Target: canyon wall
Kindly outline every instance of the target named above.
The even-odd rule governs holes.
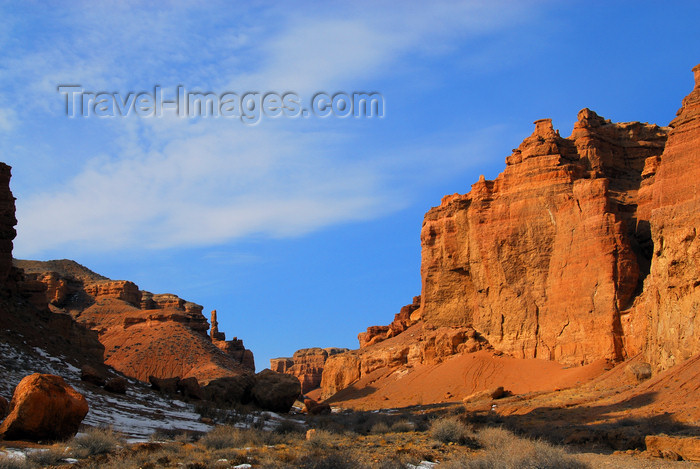
[[[700,64],[693,69],[695,77],[695,87],[684,100],[676,118],[670,124],[671,129],[666,147],[659,162],[654,162],[654,179],[648,190],[651,198],[647,201],[654,249],[651,270],[644,287],[644,293],[637,309],[649,310],[649,324],[645,352],[647,359],[659,369],[668,368],[700,352],[700,233],[700,128]]]
[[[695,86],[668,127],[636,122],[614,124],[586,108],[580,111],[571,136],[563,139],[548,118],[535,121],[535,129],[506,160],[506,169],[493,181],[481,177],[467,194],[448,195],[426,214],[422,228],[422,295],[396,315],[390,326],[372,326],[358,336],[361,349],[331,357],[326,363],[321,384],[324,399],[380,369],[399,371],[427,361],[418,357],[462,353],[475,347],[460,345],[466,336],[479,340],[479,345],[516,358],[539,358],[577,366],[603,359],[617,361],[641,354],[660,371],[700,353],[700,240],[697,233],[700,222],[700,64],[694,68]],[[449,336],[452,346],[437,352],[430,338],[436,329]],[[457,333],[462,327],[474,332]]]
[[[521,358],[543,358],[570,364],[584,364],[600,358],[621,359],[631,352],[623,348],[620,312],[630,305],[648,266],[638,240],[635,199],[646,159],[660,155],[663,150],[668,129],[653,125],[638,123],[611,123],[587,109],[580,111],[571,138],[562,138],[548,119],[538,120],[534,131],[506,160],[506,169],[494,181],[478,180],[468,194],[448,196],[426,214],[421,234],[422,254],[422,289],[420,315],[423,320],[441,326],[473,326],[497,349]]]
[[[298,350],[290,357],[276,358],[270,360],[270,369],[277,372],[282,373],[289,374],[298,378],[301,385],[301,392],[306,393],[321,386],[322,375],[325,364],[329,357],[349,351],[345,348],[308,348]]]

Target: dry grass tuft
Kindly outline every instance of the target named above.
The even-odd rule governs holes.
[[[91,456],[114,452],[123,442],[122,438],[117,434],[108,428],[91,428],[86,432],[73,438],[70,443],[70,447],[73,448],[73,456],[81,459]]]
[[[505,430],[498,428],[487,428],[477,434],[476,439],[485,450],[483,454],[474,458],[470,458],[463,456],[444,463],[441,467],[447,469],[501,469],[505,468],[520,469],[586,469],[590,466],[574,458],[561,448],[553,446],[543,441],[521,438]]]
[[[456,443],[464,445],[474,445],[474,434],[469,427],[462,422],[458,417],[453,416],[434,420],[430,428],[430,434],[434,439],[443,443]]]

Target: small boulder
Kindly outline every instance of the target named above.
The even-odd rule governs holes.
[[[700,461],[700,438],[688,436],[669,436],[663,435],[647,435],[645,438],[645,445],[648,452],[652,456],[675,460]]]
[[[319,403],[314,400],[309,398],[304,398],[304,409],[308,414],[312,415],[331,414],[331,409],[329,405],[325,403]]]
[[[47,374],[33,374],[24,378],[16,387],[10,406],[10,412],[0,427],[0,437],[9,440],[25,439],[33,441],[66,439],[76,434],[81,422],[88,412],[89,408],[85,398],[58,376]]]
[[[5,418],[9,412],[9,403],[4,397],[0,396],[0,421]]]
[[[645,362],[640,362],[627,365],[626,369],[626,373],[637,381],[640,382],[651,378],[652,374],[652,369],[650,364]]]
[[[182,393],[183,396],[193,399],[201,400],[203,396],[202,390],[196,377],[191,377],[182,379],[177,383],[177,387],[178,391]]]
[[[81,380],[97,386],[101,387],[105,385],[105,378],[104,374],[99,371],[94,367],[90,365],[83,365],[81,368]]]
[[[301,385],[297,377],[287,374],[279,373],[266,369],[255,375],[255,382],[251,390],[251,396],[254,403],[262,409],[277,412],[289,412],[293,404],[301,392]]]
[[[510,395],[510,392],[505,390],[502,386],[476,392],[468,396],[463,399],[463,403],[469,403],[484,400],[499,399]]]
[[[117,394],[126,394],[127,386],[127,380],[122,377],[115,377],[108,380],[105,385],[104,388],[106,391]]]
[[[170,395],[176,394],[177,390],[177,385],[180,380],[178,377],[168,378],[158,378],[154,376],[149,376],[149,382],[154,390]]]

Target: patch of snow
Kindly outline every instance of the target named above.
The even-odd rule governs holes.
[[[408,464],[406,466],[410,469],[430,469],[436,466],[437,466],[438,463],[427,461],[421,461],[418,465]]]
[[[22,461],[26,460],[27,456],[22,450],[13,448],[8,448],[4,450],[0,450],[0,455],[4,456],[5,458],[18,461]]]

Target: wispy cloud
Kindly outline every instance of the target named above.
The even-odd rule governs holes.
[[[426,141],[417,146],[400,146],[387,154],[364,144],[360,128],[352,125],[303,125],[298,121],[271,123],[252,128],[225,120],[191,121],[169,118],[148,120],[126,119],[80,123],[86,137],[103,136],[104,140],[90,153],[74,154],[70,148],[48,147],[67,162],[67,168],[54,176],[61,182],[47,191],[32,186],[30,193],[18,194],[19,232],[15,250],[23,256],[74,245],[87,249],[161,248],[222,243],[253,234],[277,237],[300,235],[332,224],[373,218],[405,206],[410,183],[388,184],[397,173],[410,172],[428,153],[447,162],[464,143],[439,144]],[[159,84],[186,83],[196,86],[243,91],[252,88],[306,92],[352,86],[364,87],[402,72],[405,56],[449,53],[453,43],[460,38],[501,30],[526,16],[528,5],[494,1],[486,5],[475,2],[437,2],[428,7],[419,2],[403,8],[387,3],[358,5],[305,5],[283,15],[272,7],[225,6],[218,15],[200,5],[175,3],[165,8],[147,8],[132,4],[89,4],[61,9],[42,19],[48,29],[33,32],[29,12],[6,11],[8,26],[18,38],[38,34],[9,54],[0,82],[5,88],[31,95],[30,105],[53,117],[63,107],[55,88],[59,83],[76,83],[118,92]],[[0,108],[0,131],[12,128],[18,116]],[[6,35],[0,35],[0,45],[13,41]]]

